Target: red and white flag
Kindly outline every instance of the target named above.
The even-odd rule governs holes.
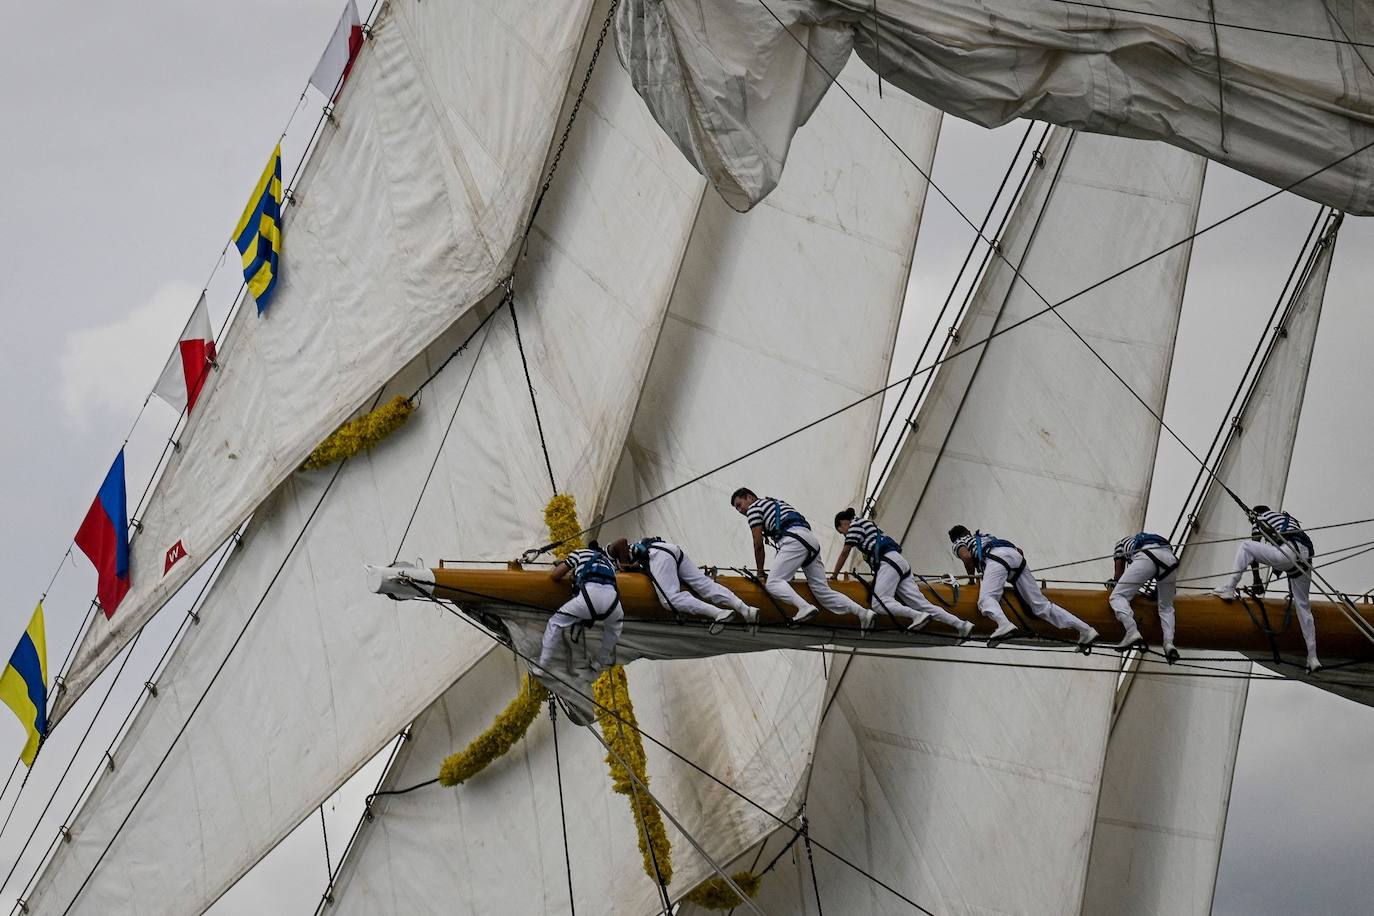
[[[355,0],[348,0],[340,19],[310,79],[310,83],[332,99],[337,87],[341,87],[363,42],[362,28]]]
[[[216,354],[205,295],[203,291],[174,351],[156,385],[153,392],[176,410],[190,412],[209,377]]]

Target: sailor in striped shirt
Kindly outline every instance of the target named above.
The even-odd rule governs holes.
[[[620,603],[614,564],[593,541],[589,547],[572,551],[554,566],[550,576],[553,582],[562,582],[570,573],[575,594],[552,615],[544,632],[538,667],[546,671],[562,637],[563,630],[579,625],[588,626],[601,622],[603,629],[599,653],[592,663],[592,667],[598,669],[609,667],[613,660],[612,652],[622,630],[624,614]]]
[[[758,611],[743,602],[733,592],[718,584],[693,563],[682,547],[655,537],[648,537],[631,544],[625,539],[618,539],[609,546],[608,551],[622,570],[642,571],[648,575],[661,605],[676,614],[686,614],[710,618],[714,624],[722,624],[737,613],[748,624],[757,623]]]
[[[1213,592],[1226,601],[1236,600],[1239,584],[1247,567],[1258,569],[1259,564],[1268,565],[1273,571],[1287,574],[1293,605],[1306,646],[1307,654],[1306,667],[1309,674],[1322,668],[1316,652],[1315,624],[1311,609],[1310,594],[1314,548],[1312,541],[1295,518],[1286,512],[1271,510],[1269,506],[1257,505],[1252,510],[1252,540],[1239,544],[1230,581]]]
[[[1114,548],[1114,578],[1107,584],[1111,591],[1109,603],[1113,612],[1124,628],[1125,636],[1115,647],[1121,651],[1146,644],[1137,627],[1131,603],[1142,587],[1153,578],[1156,582],[1157,610],[1163,636],[1164,652],[1169,665],[1178,660],[1179,654],[1174,646],[1175,626],[1175,601],[1178,560],[1167,538],[1147,532],[1140,532],[1121,539]]]
[[[833,575],[837,578],[845,567],[853,549],[857,548],[869,564],[874,576],[872,595],[872,610],[883,610],[894,617],[910,618],[909,631],[919,630],[932,618],[954,628],[963,643],[973,631],[973,624],[955,616],[930,601],[922,594],[909,565],[900,552],[900,546],[869,519],[857,518],[854,508],[847,508],[836,515],[834,522],[836,530],[844,536],[844,545],[836,562]]]
[[[871,627],[877,615],[832,588],[828,582],[819,544],[806,519],[786,502],[772,497],[759,498],[751,489],[741,487],[731,496],[731,505],[747,519],[752,532],[756,568],[760,579],[764,578],[764,539],[776,548],[774,567],[766,573],[765,589],[776,601],[788,604],[797,610],[792,622],[801,623],[818,613],[818,609],[804,600],[790,584],[791,577],[800,569],[804,574],[813,596],[826,609],[837,614],[850,614],[858,617],[864,630]]]
[[[1021,550],[1011,542],[980,531],[971,533],[965,525],[955,525],[948,532],[953,556],[962,561],[969,576],[979,575],[978,610],[998,625],[988,639],[989,648],[1015,634],[1017,629],[1001,609],[1001,600],[1007,584],[1011,585],[1031,614],[1061,629],[1076,629],[1079,633],[1078,645],[1085,650],[1095,642],[1099,634],[1094,628],[1044,596]]]

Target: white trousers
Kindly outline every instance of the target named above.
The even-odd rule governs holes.
[[[749,607],[732,592],[717,583],[701,571],[680,548],[673,545],[680,555],[680,559],[667,549],[649,548],[649,570],[659,603],[667,609],[679,613],[714,618],[721,609],[732,609],[744,615]]]
[[[624,617],[623,608],[618,605],[618,593],[615,587],[603,583],[589,582],[584,587],[586,594],[597,614],[603,614],[615,607],[601,623],[603,629],[600,650],[597,660],[599,665],[603,667],[610,665],[612,651],[621,633]],[[539,666],[546,669],[563,635],[563,629],[593,620],[586,600],[581,593],[573,595],[550,619],[543,635]]]
[[[830,586],[815,535],[809,529],[794,528],[780,539],[773,566],[769,572],[766,583],[766,590],[777,601],[790,605],[799,612],[809,609],[810,605],[797,593],[790,583],[792,576],[800,569],[818,603],[832,613],[853,615],[861,618],[865,616],[865,609]],[[808,552],[813,559],[806,563]]]
[[[1135,619],[1131,605],[1131,599],[1138,594],[1140,587],[1156,576],[1157,566],[1144,552],[1139,552],[1126,568],[1110,596],[1109,603],[1115,616],[1127,630],[1135,626]],[[1165,644],[1173,644],[1175,636],[1175,615],[1174,600],[1176,595],[1177,561],[1175,554],[1169,549],[1161,547],[1150,547],[1149,552],[1154,554],[1162,563],[1175,566],[1174,570],[1157,582],[1157,609]]]
[[[1307,548],[1290,542],[1281,547],[1262,541],[1247,540],[1240,543],[1236,556],[1234,570],[1229,583],[1232,588],[1238,587],[1245,571],[1253,561],[1262,563],[1279,572],[1289,572],[1297,570],[1299,558],[1307,565],[1309,571],[1288,578],[1290,593],[1309,656],[1316,656],[1315,625],[1310,605],[1311,565],[1311,555]]]
[[[909,564],[899,552],[888,552],[880,563],[875,574],[871,607],[875,611],[912,619],[922,612],[930,614],[932,618],[956,628],[962,625],[962,621],[925,597],[911,573]]]
[[[1087,624],[1061,607],[1050,602],[1042,593],[1032,571],[1025,567],[1015,582],[1017,592],[1035,616],[1058,628],[1078,630],[1082,634],[1090,629]],[[978,603],[979,611],[1001,625],[1009,622],[999,604],[1010,572],[994,559],[988,559],[981,579]],[[1004,559],[1014,570],[1025,565],[1025,559],[1018,551],[1009,547],[998,547],[991,550],[990,555]]]

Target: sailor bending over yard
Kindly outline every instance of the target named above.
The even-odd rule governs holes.
[[[570,573],[575,594],[552,615],[545,629],[538,668],[546,671],[564,629],[580,625],[590,626],[599,621],[603,626],[600,650],[593,664],[598,669],[611,666],[612,652],[622,630],[624,614],[617,589],[615,568],[610,559],[593,541],[589,547],[573,551],[553,567],[550,577],[554,582],[562,582]]]
[[[797,612],[792,620],[799,624],[815,615],[819,610],[804,600],[789,583],[798,568],[803,572],[813,595],[820,604],[833,613],[856,615],[864,629],[871,627],[877,615],[833,589],[828,582],[819,544],[806,519],[787,503],[773,497],[760,498],[750,489],[741,486],[731,497],[731,505],[742,515],[746,516],[752,532],[756,567],[760,580],[764,577],[764,540],[768,540],[776,549],[774,566],[767,574],[765,588],[774,599],[796,608]]]
[[[1049,601],[1042,593],[1020,549],[1010,542],[982,532],[972,533],[964,526],[956,525],[948,531],[954,556],[962,561],[968,576],[981,575],[978,605],[980,612],[998,624],[988,642],[990,647],[1017,631],[1001,609],[1000,602],[1005,586],[1009,582],[1034,615],[1059,628],[1076,630],[1080,633],[1078,645],[1086,648],[1099,637],[1096,630],[1063,608]]]
[[[714,581],[692,562],[682,547],[655,537],[647,537],[632,544],[623,538],[612,542],[607,551],[623,570],[638,570],[648,574],[660,604],[676,614],[687,614],[709,618],[715,623],[723,623],[737,613],[747,624],[757,623],[758,611],[745,603],[732,592]]]
[[[1287,512],[1275,511],[1264,505],[1256,505],[1252,512],[1252,540],[1242,542],[1238,548],[1231,578],[1227,584],[1215,590],[1216,595],[1227,601],[1236,600],[1238,586],[1247,567],[1257,570],[1261,563],[1280,573],[1288,574],[1290,595],[1307,649],[1306,669],[1310,675],[1322,667],[1316,652],[1315,624],[1310,605],[1311,561],[1314,554],[1313,543],[1296,519]]]
[[[1131,606],[1131,600],[1148,581],[1155,579],[1157,610],[1163,635],[1163,647],[1168,663],[1172,664],[1180,658],[1174,645],[1175,627],[1174,601],[1179,563],[1168,539],[1156,534],[1141,532],[1121,539],[1114,548],[1114,577],[1106,584],[1111,591],[1109,603],[1114,614],[1124,627],[1125,635],[1115,648],[1123,650],[1146,645],[1139,632]]]
[[[835,515],[835,529],[844,536],[844,545],[835,564],[833,576],[838,577],[845,567],[853,549],[857,548],[867,561],[873,573],[872,610],[884,611],[893,616],[911,619],[907,629],[913,631],[919,630],[932,618],[955,629],[962,643],[973,631],[973,624],[956,617],[927,599],[919,589],[909,564],[902,555],[900,545],[869,519],[857,517],[854,508],[848,508]]]

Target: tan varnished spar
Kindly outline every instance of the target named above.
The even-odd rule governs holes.
[[[510,605],[546,611],[554,611],[570,597],[567,583],[552,583],[546,571],[446,567],[433,570],[436,596],[472,605]],[[1240,601],[1228,603],[1206,592],[1177,596],[1177,645],[1189,649],[1269,652],[1271,644]],[[1335,602],[1312,601],[1322,658],[1361,660],[1374,660],[1374,643],[1359,634]],[[1120,625],[1110,612],[1105,588],[1046,588],[1046,596],[1100,631],[1102,642],[1111,642],[1120,636]],[[617,578],[627,620],[670,621],[673,615],[658,604],[646,575],[625,572]],[[760,623],[764,626],[784,624],[785,618],[759,586],[745,577],[721,576],[716,580],[761,611]],[[974,622],[977,632],[990,632],[993,624],[976,609],[977,588],[965,584],[951,613]],[[1153,602],[1139,597],[1133,605],[1141,633],[1152,645],[1159,645],[1161,636]],[[858,630],[857,619],[822,611],[805,625],[809,629]],[[1305,651],[1296,621],[1277,637],[1280,650],[1300,655]],[[858,581],[838,580],[835,587],[860,603],[868,604],[866,588]],[[1286,595],[1264,599],[1271,625],[1277,629],[1282,622]],[[1072,639],[1073,633],[1056,631],[1040,620],[1029,619],[1034,630],[1043,634]],[[893,621],[880,614],[875,629],[900,630]],[[1374,607],[1357,605],[1362,618],[1374,625]],[[950,601],[950,588],[942,585],[934,589],[939,598]],[[811,599],[810,591],[802,581],[792,583],[804,597]],[[1259,601],[1246,599],[1253,614],[1259,618]],[[927,626],[931,634],[944,630],[938,623]],[[932,598],[932,588],[922,589]]]

